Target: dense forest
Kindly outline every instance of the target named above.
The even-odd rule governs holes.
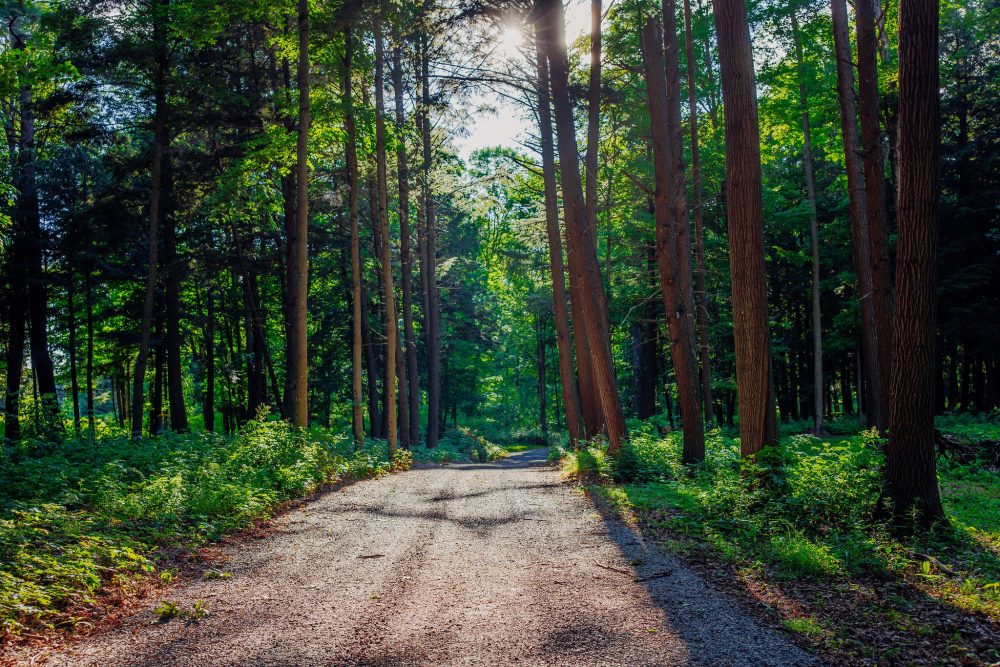
[[[197,512],[192,499],[171,525],[210,540],[329,480],[336,463],[362,472],[401,469],[454,447],[486,460],[497,442],[546,445],[623,483],[697,474],[732,444],[744,465],[731,484],[768,498],[796,497],[801,439],[854,438],[845,485],[866,484],[863,522],[905,536],[955,522],[939,491],[940,465],[987,465],[979,493],[996,495],[997,413],[1000,405],[1000,6],[993,0],[830,0],[683,0],[562,3],[558,0],[277,0],[6,0],[0,37],[0,338],[4,444],[0,460],[0,553],[12,562],[40,547],[23,533],[29,505],[96,510],[113,488],[128,498],[163,470],[178,476],[253,442],[269,450],[252,465],[276,470],[263,499],[231,498]],[[13,635],[48,615],[49,598],[24,602],[33,564],[3,568],[0,591],[20,590],[0,618]],[[462,152],[463,140],[496,103],[527,129],[518,143]],[[140,553],[164,542],[142,519],[168,496],[151,496],[143,509],[114,509],[145,526]],[[567,36],[566,11],[589,17],[589,32]],[[957,424],[986,434],[967,440],[946,427]],[[966,580],[987,584],[993,570],[977,568]],[[661,473],[648,470],[665,450]],[[652,441],[671,443],[654,456]]]

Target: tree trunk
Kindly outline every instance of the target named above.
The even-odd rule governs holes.
[[[811,265],[812,311],[813,376],[814,433],[821,436],[825,431],[823,424],[823,370],[820,269],[819,246],[819,231],[810,120],[806,86],[806,77],[801,39],[796,11],[794,7],[790,10],[799,87],[799,103],[801,110],[804,148],[803,165],[810,216]]]
[[[594,252],[596,253],[597,225],[597,198],[599,143],[600,139],[600,122],[601,82],[602,4],[601,0],[591,0],[591,28],[590,67],[588,81],[587,106],[588,115],[587,128],[587,142],[585,160],[585,196],[586,218],[591,231],[591,235],[595,242]]]
[[[655,184],[656,250],[662,296],[664,302],[673,368],[677,385],[683,428],[683,462],[698,463],[704,459],[704,434],[699,397],[692,314],[693,296],[690,292],[690,278],[684,280],[685,269],[691,266],[684,259],[689,254],[689,233],[683,233],[687,226],[683,155],[680,144],[680,91],[673,1],[667,0],[662,4],[666,29],[663,33],[656,18],[650,18],[642,32],[642,45],[654,160]]]
[[[342,95],[345,110],[346,158],[348,182],[351,269],[352,339],[352,431],[356,450],[362,448],[364,441],[364,428],[362,388],[362,364],[364,317],[362,307],[362,282],[359,219],[359,182],[356,129],[353,105],[353,58],[354,42],[351,28],[347,27],[344,34],[345,48],[343,63]]]
[[[572,340],[567,309],[567,298],[565,284],[565,272],[559,224],[558,197],[553,139],[547,62],[541,41],[536,39],[536,61],[537,71],[539,132],[541,148],[545,204],[546,229],[548,241],[559,370],[564,412],[571,446],[578,446],[585,437],[583,419],[573,366]]]
[[[698,331],[700,341],[699,350],[701,370],[701,390],[705,421],[711,423],[714,419],[710,358],[710,344],[708,330],[708,298],[706,286],[704,235],[703,188],[701,173],[698,111],[696,101],[696,76],[690,0],[684,0],[684,10],[689,118],[691,141],[691,156],[695,219],[696,299]]]
[[[405,352],[409,422],[403,428],[408,428],[410,443],[418,443],[420,436],[420,387],[416,340],[413,319],[412,289],[413,283],[411,250],[409,169],[405,133],[404,97],[402,55],[399,35],[393,51],[393,70],[392,74],[395,108],[395,123],[399,138],[397,146],[397,174],[399,201],[400,249],[404,338]]]
[[[758,117],[755,76],[746,6],[742,0],[714,0],[724,111],[727,196],[736,373],[740,421],[741,454],[745,457],[755,457],[765,446],[777,445],[776,421],[769,380],[770,355],[764,258],[763,208]]]
[[[428,35],[421,35],[421,93],[423,172],[423,201],[425,233],[425,264],[427,295],[427,309],[425,313],[427,344],[428,414],[426,444],[428,448],[436,447],[440,435],[441,401],[441,352],[440,329],[440,304],[436,274],[436,219],[431,180],[433,162],[431,141],[429,39]]]
[[[878,345],[879,367],[884,377],[890,377],[892,346],[892,276],[888,243],[885,171],[879,117],[877,52],[878,48],[875,22],[878,11],[878,0],[856,0],[855,17],[857,35],[858,77],[858,98],[860,115],[861,141],[867,210],[874,309],[874,320]]]
[[[206,295],[206,316],[203,330],[205,353],[205,385],[202,408],[204,427],[206,431],[211,432],[215,431],[215,359],[214,322],[215,318],[214,307],[214,287],[210,285]]]
[[[286,413],[293,426],[308,427],[308,363],[307,328],[308,266],[308,139],[310,120],[310,75],[308,42],[309,32],[308,0],[298,0],[298,117],[296,171],[296,219],[288,237],[287,297],[290,319],[287,333],[289,354],[286,360],[286,380],[285,395]]]
[[[166,7],[170,0],[158,0],[156,8],[157,16],[154,22],[153,46],[154,50],[154,69],[153,84],[155,109],[151,169],[151,182],[148,233],[148,271],[140,327],[140,345],[134,368],[131,413],[131,434],[133,438],[141,438],[144,412],[144,384],[149,353],[152,322],[158,276],[158,262],[159,230],[161,222],[163,154],[167,143],[168,131],[166,123],[167,110],[166,89],[167,72],[169,67],[166,31]]]
[[[94,383],[94,327],[92,281],[90,269],[88,267],[85,279],[86,320],[87,334],[86,361],[86,377],[87,411],[88,426],[92,441],[96,436],[95,426]]]
[[[176,233],[174,215],[173,163],[170,151],[171,136],[167,130],[164,145],[161,193],[162,229],[163,239],[162,272],[165,285],[164,295],[165,345],[167,385],[167,395],[170,419],[170,428],[175,432],[187,432],[188,426],[183,391],[183,369],[181,355],[182,342],[180,328],[180,266],[176,253]]]
[[[884,433],[887,425],[887,408],[888,396],[884,387],[884,371],[878,351],[880,347],[872,273],[871,240],[867,203],[863,175],[859,159],[853,71],[846,0],[832,0],[831,4],[838,80],[838,93],[841,122],[841,129],[851,213],[853,254],[858,284],[858,296],[861,307],[867,404],[870,423]]]
[[[384,388],[386,398],[383,408],[388,421],[386,435],[390,457],[395,455],[398,444],[398,429],[396,401],[396,357],[398,345],[397,321],[391,257],[391,241],[389,231],[387,185],[387,159],[385,139],[384,70],[384,42],[382,32],[382,10],[379,8],[374,28],[375,36],[375,113],[376,135],[376,173],[378,192],[378,217],[381,240],[381,251],[379,260],[382,266],[384,299],[386,318],[385,375]]]
[[[368,291],[362,281],[360,288],[363,313],[362,318],[362,342],[365,359],[367,396],[369,420],[369,433],[372,438],[380,439],[382,435],[381,427],[382,417],[379,406],[377,379],[379,373],[370,323],[370,316],[371,306]]]
[[[938,35],[938,2],[934,0],[902,0],[899,9],[899,163],[897,289],[893,327],[894,345],[889,413],[889,439],[886,447],[885,482],[894,521],[904,527],[911,522],[923,527],[944,518],[937,482],[933,415],[937,239],[938,221],[938,170],[940,143]]]
[[[586,218],[574,127],[572,104],[569,94],[569,68],[565,45],[565,31],[563,9],[560,0],[539,0],[535,6],[541,10],[539,37],[545,46],[549,67],[562,177],[564,212],[566,220],[571,274],[578,276],[582,295],[582,321],[577,323],[577,336],[583,330],[589,342],[594,388],[599,399],[607,430],[610,454],[615,455],[627,437],[610,345],[605,305],[607,300],[594,247],[594,240]]]
[[[80,391],[78,374],[77,351],[76,319],[75,314],[75,277],[71,268],[67,274],[67,311],[68,343],[68,353],[70,368],[71,392],[74,428],[75,435],[79,438],[81,431],[81,416],[79,396]]]

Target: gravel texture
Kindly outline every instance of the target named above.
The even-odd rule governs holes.
[[[211,613],[198,623],[180,618],[158,624],[151,606],[120,626],[49,655],[45,665],[97,666],[320,665],[338,666],[579,665],[816,666],[819,662],[783,636],[754,622],[736,603],[712,589],[683,564],[643,543],[624,523],[602,516],[588,499],[545,465],[546,450],[529,450],[498,463],[431,466],[345,487],[282,517],[271,537],[227,547],[229,578],[198,581],[178,588],[171,594],[184,610],[201,598]]]

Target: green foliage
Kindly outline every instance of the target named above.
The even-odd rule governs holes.
[[[413,457],[415,461],[424,462],[442,463],[471,461],[476,462],[485,462],[494,461],[502,457],[507,453],[504,448],[467,428],[463,427],[446,432],[435,449],[419,448],[413,450]]]
[[[890,538],[887,527],[873,518],[881,489],[881,442],[873,431],[845,437],[819,438],[805,433],[791,435],[782,441],[784,454],[780,486],[759,483],[761,471],[740,461],[738,442],[717,430],[709,433],[706,463],[691,468],[681,465],[681,433],[658,436],[651,425],[639,425],[617,459],[607,465],[599,448],[557,453],[567,471],[600,480],[613,479],[623,485],[593,488],[621,511],[634,512],[690,545],[672,549],[689,554],[692,544],[740,567],[762,568],[775,579],[840,580],[857,576],[923,578],[935,596],[943,597],[964,609],[1000,616],[1000,594],[992,587],[1000,578],[1000,484],[995,471],[978,466],[944,465],[941,470],[942,497],[952,526],[904,543]],[[987,426],[978,420],[959,420],[959,429],[981,438]]]
[[[0,459],[0,628],[14,634],[31,625],[49,625],[61,621],[66,608],[88,603],[93,594],[110,583],[155,570],[159,547],[190,548],[243,528],[273,513],[282,502],[307,495],[336,480],[376,476],[388,473],[391,467],[383,443],[374,443],[354,453],[344,437],[317,430],[299,431],[277,421],[251,421],[233,438],[204,433],[172,434],[135,443],[113,436],[93,443],[69,439],[55,453],[23,445]]]

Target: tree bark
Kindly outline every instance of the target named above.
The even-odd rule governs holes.
[[[823,422],[823,361],[819,244],[819,231],[810,120],[806,86],[806,73],[798,21],[795,8],[791,7],[790,13],[799,85],[799,103],[801,111],[804,150],[803,163],[810,217],[811,263],[811,287],[813,366],[813,386],[814,432],[818,435],[825,433]]]
[[[897,526],[908,528],[911,521],[922,527],[944,519],[937,481],[934,434],[934,379],[936,283],[940,140],[938,38],[938,0],[902,0],[899,7],[899,163],[897,290],[893,326],[894,344],[889,412],[889,438],[885,453],[885,489],[891,505],[890,512]]]
[[[154,305],[158,280],[159,230],[161,222],[163,154],[167,140],[167,117],[166,81],[169,65],[166,38],[166,8],[169,0],[158,0],[155,9],[157,15],[154,20],[153,40],[154,54],[154,66],[153,85],[155,110],[151,168],[151,177],[148,234],[148,271],[140,327],[140,345],[134,368],[131,413],[131,434],[133,438],[141,438],[144,412],[144,385],[149,352]]]
[[[535,4],[540,11],[540,38],[544,44],[549,65],[553,107],[557,134],[562,178],[564,212],[567,228],[570,273],[578,276],[582,294],[582,321],[578,323],[577,336],[583,330],[589,342],[593,381],[606,424],[610,455],[616,454],[626,438],[625,425],[610,346],[605,305],[607,300],[594,247],[594,240],[587,220],[580,174],[568,77],[569,69],[565,43],[565,31],[563,10],[560,0],[540,0]]]
[[[215,321],[214,302],[214,286],[210,285],[207,290],[206,297],[206,315],[203,330],[205,353],[205,384],[202,407],[204,427],[207,432],[214,432],[215,428],[215,351],[214,328]]]
[[[393,51],[393,70],[392,74],[395,108],[395,123],[398,134],[397,155],[397,174],[399,201],[400,247],[403,317],[405,353],[409,423],[403,426],[408,429],[410,443],[417,443],[420,438],[420,387],[416,339],[413,320],[413,304],[412,289],[413,283],[411,249],[409,168],[405,135],[404,97],[402,56],[399,35]]]
[[[879,0],[857,0],[855,7],[858,65],[858,95],[861,131],[861,143],[867,207],[875,326],[878,346],[879,366],[884,377],[890,377],[892,346],[892,272],[888,243],[885,167],[880,130],[877,56],[878,46],[875,23]]]
[[[422,189],[425,233],[425,265],[427,296],[427,307],[425,314],[427,345],[428,411],[426,446],[431,449],[437,446],[440,433],[441,401],[441,353],[440,330],[440,304],[436,273],[436,215],[431,182],[433,162],[430,111],[431,98],[430,91],[429,36],[421,35],[421,64],[420,80],[421,84],[423,175]]]
[[[723,100],[724,106],[726,174],[735,356],[740,423],[741,455],[754,458],[765,446],[777,445],[776,420],[769,382],[770,352],[767,313],[767,294],[765,280],[762,185],[760,162],[760,146],[755,77],[746,5],[742,0],[714,0]]]
[[[542,42],[535,39],[537,75],[539,131],[543,174],[546,228],[548,242],[559,370],[564,413],[571,446],[577,447],[585,437],[584,424],[573,366],[572,339],[567,308],[567,299],[565,283],[565,271],[559,223],[558,197],[549,90],[548,68]]]
[[[362,284],[359,219],[359,183],[356,128],[353,105],[353,89],[352,72],[354,43],[352,29],[348,26],[345,30],[345,52],[343,62],[342,96],[345,109],[346,159],[348,182],[351,269],[352,335],[352,431],[356,450],[362,448],[364,441],[364,428],[362,388],[362,362],[364,318],[362,307]]]
[[[680,122],[679,78],[673,1],[665,0],[662,10],[667,29],[662,33],[658,20],[650,18],[643,30],[641,40],[647,86],[647,101],[650,117],[655,183],[656,252],[670,344],[671,356],[678,392],[683,428],[683,462],[696,464],[704,459],[704,434],[698,390],[691,302],[690,279],[684,280],[685,269],[691,266],[682,259],[689,251],[689,234],[683,231],[687,226],[683,155],[680,144],[681,127]]]
[[[87,331],[86,354],[86,383],[88,427],[92,441],[96,436],[95,426],[94,381],[94,323],[93,304],[92,281],[90,268],[88,267],[85,278],[86,324]]]
[[[696,71],[690,0],[684,0],[685,41],[686,51],[689,118],[691,141],[691,154],[695,223],[695,254],[696,266],[695,279],[697,318],[699,341],[699,351],[701,370],[701,390],[705,421],[711,423],[714,419],[714,410],[712,392],[709,333],[708,332],[708,296],[706,286],[706,270],[705,265],[703,187],[701,172],[698,111],[696,101]]]
[[[289,356],[286,360],[286,382],[285,395],[286,413],[293,426],[308,427],[308,354],[307,331],[308,263],[308,139],[310,120],[310,88],[308,0],[298,0],[298,115],[296,165],[296,219],[288,237],[287,295],[290,318],[287,335]]]
[[[67,287],[66,291],[67,303],[68,353],[70,368],[70,385],[73,413],[74,433],[79,438],[81,431],[81,416],[79,396],[80,391],[78,371],[77,352],[77,341],[75,303],[75,276],[72,267],[67,273]]]
[[[386,318],[385,395],[384,411],[387,416],[387,431],[386,435],[390,457],[395,455],[398,444],[398,419],[396,403],[396,359],[398,344],[397,321],[391,255],[391,240],[389,232],[387,184],[387,158],[385,138],[384,71],[384,41],[382,33],[382,7],[378,10],[374,28],[375,36],[375,113],[376,135],[376,173],[378,192],[378,215],[380,235],[382,240],[380,262],[382,266],[384,299]]]
[[[176,252],[176,233],[174,213],[173,161],[170,152],[171,137],[168,129],[165,136],[161,188],[161,222],[163,238],[162,271],[165,285],[164,296],[165,346],[167,385],[167,396],[169,409],[170,427],[174,432],[187,432],[188,426],[183,391],[183,369],[181,355],[182,341],[180,329],[180,267]]]
[[[888,396],[884,388],[885,370],[881,364],[879,334],[872,276],[871,237],[864,179],[859,158],[854,82],[846,0],[832,0],[831,4],[837,71],[842,140],[845,158],[852,225],[852,242],[862,320],[862,332],[865,356],[865,373],[867,404],[870,423],[884,433],[887,426],[887,414]]]

